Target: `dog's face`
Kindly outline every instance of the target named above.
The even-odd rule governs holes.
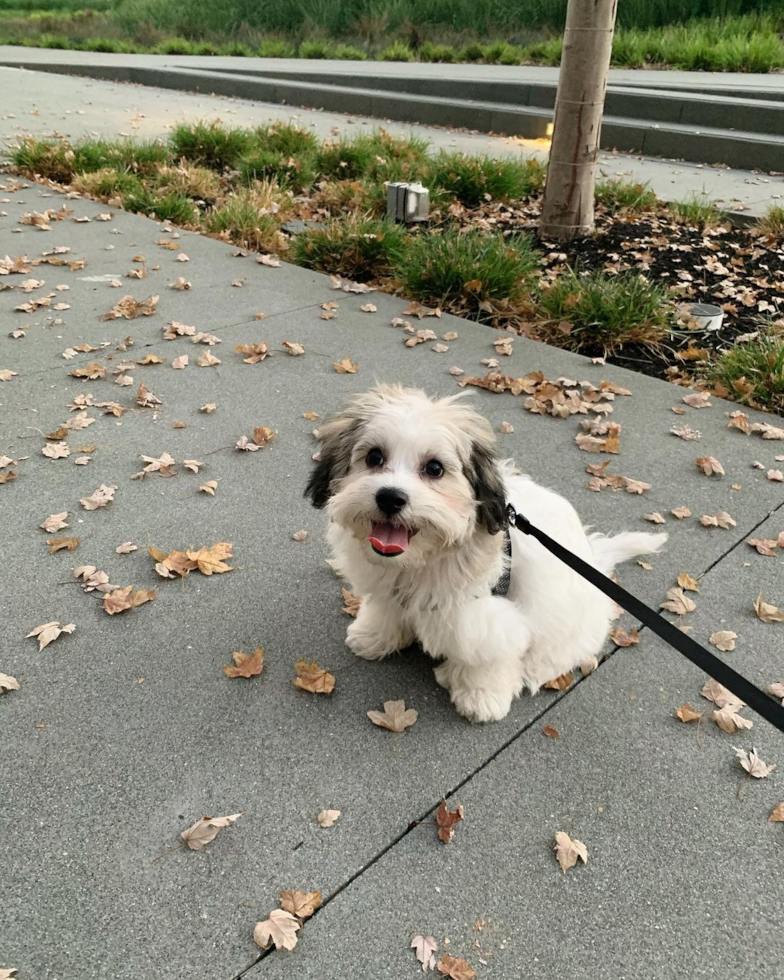
[[[494,456],[494,437],[490,424],[458,396],[433,401],[420,391],[394,386],[381,386],[366,394],[354,397],[343,412],[329,419],[319,430],[320,458],[306,490],[316,507],[327,506],[331,518],[363,542],[372,561],[418,564],[434,553],[462,546],[474,533],[497,533],[504,525],[505,499]]]

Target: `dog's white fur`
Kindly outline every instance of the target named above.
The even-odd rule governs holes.
[[[609,576],[617,564],[638,555],[659,551],[667,534],[625,533],[616,536],[588,535],[572,505],[556,492],[538,485],[507,461],[495,461],[493,428],[459,395],[432,401],[421,391],[394,386],[381,386],[352,400],[344,411],[321,426],[322,456],[308,489],[317,507],[326,505],[331,520],[328,532],[336,570],[362,599],[358,616],[348,629],[347,644],[360,657],[375,661],[416,641],[431,657],[444,660],[435,670],[436,680],[448,690],[458,712],[474,722],[502,719],[524,687],[534,693],[547,681],[569,671],[602,648],[612,616],[612,602],[543,548],[536,540],[513,529],[511,578],[507,598],[490,595],[504,568],[503,535],[498,530],[506,500],[550,536]],[[374,497],[382,486],[403,490],[409,502],[394,521],[416,531],[403,555],[380,557],[367,541],[372,521],[383,519]],[[364,462],[371,447],[384,451],[384,466],[373,469]],[[446,469],[441,479],[431,479],[422,470],[435,457]]]

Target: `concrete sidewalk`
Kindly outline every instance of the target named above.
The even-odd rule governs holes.
[[[414,133],[429,140],[434,150],[444,149],[498,156],[536,156],[547,159],[548,141],[499,136],[395,121],[379,117],[355,115],[179,91],[0,66],[0,83],[4,96],[0,119],[0,139],[8,146],[27,133],[40,136],[59,134],[74,138],[89,136],[152,138],[164,134],[176,121],[221,118],[229,125],[254,125],[265,122],[294,119],[324,138],[382,126],[399,134]],[[751,219],[784,199],[784,179],[781,174],[754,173],[752,169],[731,169],[617,152],[602,152],[598,169],[601,178],[647,182],[664,201],[683,200],[694,194],[704,195],[741,219]],[[149,61],[186,68],[192,60],[214,69],[248,70],[263,59],[181,59],[138,55],[120,59],[121,65],[145,64]],[[509,69],[498,66],[472,66],[416,65],[417,73],[440,72],[439,78],[450,77],[450,71],[466,77],[465,69],[476,69],[479,78],[509,77],[509,72],[520,72],[523,81],[535,72],[548,73],[556,69]],[[35,66],[37,59],[50,54],[65,65],[74,64],[80,53],[0,47],[0,63]],[[662,76],[658,84],[664,86],[669,78],[692,73],[620,72],[618,84],[634,74],[638,89],[651,76]],[[743,84],[743,77],[694,74],[694,86],[704,86],[709,78],[721,85]],[[753,76],[779,92],[784,76]],[[117,65],[117,56],[89,55],[95,65]],[[298,61],[304,77],[326,64]],[[381,71],[399,74],[406,66],[373,64]],[[338,63],[334,70],[347,71],[346,63]],[[274,60],[275,71],[288,63]],[[360,73],[363,63],[355,63]]]
[[[17,372],[0,386],[0,453],[18,460],[18,478],[0,487],[5,563],[1,672],[17,677],[22,688],[0,698],[6,765],[0,780],[1,967],[18,967],[20,980],[229,980],[236,977],[415,977],[419,970],[409,946],[413,934],[435,935],[446,952],[467,957],[482,978],[647,978],[655,980],[748,973],[765,980],[782,975],[777,919],[783,896],[780,828],[766,817],[783,798],[784,737],[755,717],[753,731],[725,735],[706,716],[698,733],[672,716],[685,700],[704,709],[701,673],[644,633],[639,647],[617,650],[594,673],[564,692],[522,698],[499,725],[471,726],[454,713],[423,655],[412,650],[377,665],[356,660],[346,648],[340,585],[325,563],[324,518],[301,499],[315,445],[305,412],[327,413],[376,380],[399,381],[443,394],[457,390],[450,365],[481,375],[496,334],[484,327],[446,315],[420,324],[459,335],[446,354],[406,346],[390,322],[406,301],[374,293],[375,314],[360,311],[368,297],[334,291],[327,277],[284,264],[271,269],[221,243],[183,232],[175,239],[149,219],[119,212],[99,223],[106,208],[7,176],[1,179],[0,255],[39,257],[60,245],[84,267],[37,265],[29,274],[0,277],[0,369]],[[763,557],[746,543],[749,537],[774,537],[784,528],[782,484],[766,479],[784,445],[727,428],[728,402],[699,411],[684,406],[682,389],[518,338],[503,370],[620,383],[633,393],[614,402],[623,435],[610,469],[652,484],[645,496],[587,491],[585,467],[602,459],[576,448],[577,420],[529,415],[512,396],[476,391],[476,402],[494,423],[513,422],[500,447],[542,483],[558,488],[602,532],[651,528],[642,515],[660,510],[671,540],[649,571],[633,563],[620,571],[625,586],[657,605],[682,571],[701,578],[696,612],[686,618],[697,641],[728,628],[740,637],[730,662],[759,684],[784,680],[783,624],[762,624],[752,612],[757,593],[784,607],[780,557]],[[253,925],[277,905],[280,888],[321,889],[326,904],[305,927],[296,951],[261,954],[252,941]],[[232,541],[232,573],[163,582],[146,548],[180,549]],[[71,580],[73,567],[87,562],[105,570],[114,584],[157,589],[155,601],[111,618]],[[125,406],[121,419],[88,408],[91,426],[68,434],[69,458],[43,457],[44,437],[68,419],[75,395]],[[202,852],[176,851],[153,863],[199,816],[244,812]],[[371,725],[365,712],[395,697],[420,711],[415,727],[395,736]],[[293,688],[294,661],[315,658],[338,678],[334,695],[319,698]],[[162,337],[172,319],[218,335],[217,367],[195,365],[203,347]],[[465,806],[465,823],[446,847],[426,820],[443,795]],[[301,341],[307,354],[245,365],[234,343]],[[251,681],[226,679],[221,669],[232,653],[262,644],[266,654],[264,673]],[[562,875],[550,849],[557,829],[586,842],[590,863]],[[160,297],[155,315],[130,321],[100,319],[125,294]],[[50,555],[39,523],[62,510],[80,547]],[[742,781],[732,746],[753,747],[778,767],[767,780]],[[177,476],[132,480],[143,460],[167,451],[179,462]],[[41,652],[26,633],[52,619],[77,626]],[[65,205],[75,211],[46,232],[19,222],[24,214]],[[278,432],[272,444],[256,453],[236,452],[235,441],[262,424]],[[102,484],[117,486],[113,505],[88,513],[77,503]],[[731,530],[702,528],[697,517],[724,509],[738,522]],[[80,381],[69,372],[94,359],[107,367],[106,380]],[[693,459],[712,454],[724,463],[724,478],[703,476]],[[68,308],[15,312],[17,305],[51,294]],[[163,402],[157,409],[138,409],[133,396],[141,381]],[[701,430],[700,442],[684,442],[669,433],[679,421]],[[321,830],[315,816],[325,807],[343,811],[335,827]],[[133,386],[113,385],[112,370],[130,360]],[[330,365],[346,356],[359,363],[358,375],[338,375]],[[64,360],[62,351],[85,342],[100,349]],[[321,303],[338,302],[336,319],[321,320]],[[677,522],[668,511],[685,504],[694,516]],[[219,481],[215,498],[197,490],[204,480]],[[558,742],[541,736],[545,722],[560,730]],[[146,279],[125,277],[146,258]],[[198,475],[181,466],[185,458],[203,461]],[[193,284],[188,291],[169,288],[179,275]],[[44,281],[26,294],[18,287],[28,278]],[[116,547],[129,540],[139,550],[118,556]],[[182,353],[191,359],[184,371],[170,369]],[[151,353],[167,363],[138,366]],[[93,444],[88,465],[74,463]]]

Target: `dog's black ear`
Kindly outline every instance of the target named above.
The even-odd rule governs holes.
[[[352,449],[360,424],[358,420],[343,416],[331,419],[321,427],[319,435],[320,443],[319,460],[312,473],[305,490],[305,496],[309,498],[315,507],[321,509],[326,505],[331,495],[334,484],[347,474],[350,466]]]
[[[477,520],[492,536],[506,527],[506,503],[503,485],[495,456],[490,450],[480,444],[475,444],[466,471],[467,477],[472,487],[477,504]]]

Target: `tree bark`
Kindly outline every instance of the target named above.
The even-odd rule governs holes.
[[[553,132],[539,233],[543,239],[562,241],[589,234],[594,228],[594,195],[595,173],[617,4],[617,0],[569,0],[556,99]]]

